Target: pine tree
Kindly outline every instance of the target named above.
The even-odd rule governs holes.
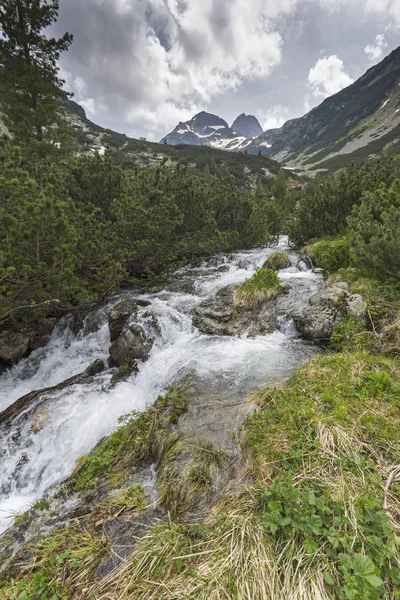
[[[58,19],[59,0],[1,0],[0,9],[0,104],[6,126],[17,139],[41,141],[46,138],[46,132],[59,121],[60,101],[69,95],[60,88],[64,82],[58,77],[57,62],[62,52],[66,51],[72,42],[72,35],[65,33],[63,37],[58,39],[46,37],[42,32]]]
[[[277,175],[271,188],[271,192],[276,199],[280,205],[283,205],[286,198],[287,192],[287,185],[286,176],[284,170],[280,169]]]

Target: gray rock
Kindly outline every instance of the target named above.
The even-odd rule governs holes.
[[[310,298],[308,306],[301,311],[293,315],[294,321],[297,328],[303,336],[309,339],[319,341],[329,341],[334,327],[344,319],[350,317],[361,319],[365,317],[366,311],[366,306],[362,297],[358,295],[351,296],[347,283],[340,282],[324,289]]]
[[[88,377],[92,377],[104,371],[106,367],[104,361],[101,359],[97,359],[86,369],[85,374]]]
[[[28,354],[31,346],[31,338],[25,334],[19,333],[4,333],[0,335],[0,360],[9,365],[13,365]]]
[[[213,335],[232,336],[241,335],[246,332],[249,336],[263,335],[271,332],[276,329],[277,307],[277,301],[267,302],[256,308],[250,311],[245,311],[242,304],[234,304],[234,296],[235,286],[229,286],[220,290],[215,297],[207,300],[202,303],[193,310],[193,323],[195,327],[204,333]]]
[[[122,333],[110,348],[110,356],[113,363],[119,367],[123,365],[134,366],[138,360],[145,361],[149,358],[152,345],[150,340],[147,339],[143,329],[140,325],[136,324],[131,326],[128,330]]]
[[[196,283],[196,279],[188,277],[182,277],[184,278],[178,279],[170,284],[167,289],[169,291],[181,293],[194,295],[196,291],[195,289]]]
[[[110,312],[108,322],[110,333],[111,342],[115,342],[122,333],[129,320],[135,316],[139,306],[149,306],[152,302],[138,299],[127,299],[117,304]]]
[[[361,320],[365,318],[367,313],[367,309],[366,304],[362,296],[358,294],[350,296],[347,302],[347,312],[348,316],[353,318],[356,320]]]

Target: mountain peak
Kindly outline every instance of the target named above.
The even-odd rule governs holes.
[[[255,116],[242,113],[234,122],[232,125],[232,129],[239,133],[247,138],[255,138],[261,135],[263,132],[262,128],[259,122]]]
[[[228,125],[226,121],[216,115],[209,113],[205,111],[201,111],[201,112],[197,114],[188,123],[192,123],[195,127],[200,128],[215,126],[222,126],[228,128]]]
[[[177,127],[160,142],[166,142],[171,145],[188,144],[192,145],[209,146],[222,149],[237,151],[246,147],[252,140],[236,130],[231,129],[227,122],[218,116],[205,111],[201,111],[185,123],[179,123]]]

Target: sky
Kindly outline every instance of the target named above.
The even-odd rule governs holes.
[[[56,36],[68,31],[74,35],[72,47],[60,58],[60,69],[66,88],[74,93],[74,99],[85,108],[88,118],[98,124],[133,137],[158,141],[181,121],[187,120],[203,109],[231,122],[243,112],[257,116],[264,130],[281,126],[286,120],[302,116],[326,97],[349,85],[400,44],[400,0],[61,0],[59,18],[51,31]]]

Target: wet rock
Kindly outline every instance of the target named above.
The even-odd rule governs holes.
[[[297,262],[296,266],[299,271],[304,272],[313,269],[313,265],[312,261],[310,257],[306,255],[302,255]]]
[[[298,330],[308,339],[319,341],[325,341],[330,339],[334,326],[347,317],[352,317],[360,320],[364,318],[366,313],[366,306],[362,297],[358,295],[351,295],[347,284],[342,281],[324,289],[310,298],[308,306],[298,313],[293,315],[294,321]]]
[[[101,359],[97,359],[86,369],[85,374],[86,376],[91,377],[92,377],[104,371],[106,367],[104,361]]]
[[[103,360],[95,360],[84,372],[74,376],[54,386],[31,392],[17,400],[0,413],[0,425],[11,423],[13,419],[17,417],[33,403],[37,399],[42,395],[46,394],[47,396],[53,392],[58,392],[70,386],[78,384],[88,384],[92,382],[94,376],[104,370],[105,366]]]
[[[277,301],[266,302],[252,310],[245,311],[243,305],[234,303],[234,293],[236,286],[229,286],[220,290],[215,297],[207,300],[202,303],[193,310],[193,325],[202,332],[213,335],[234,336],[241,335],[245,333],[252,337],[272,332],[276,329],[277,309]]]
[[[130,320],[136,316],[139,307],[146,307],[151,305],[151,302],[143,299],[127,299],[117,304],[110,313],[108,322],[109,326],[111,342],[114,342],[119,337]]]
[[[51,336],[57,324],[57,319],[54,317],[47,317],[40,320],[40,321],[37,326],[36,330],[39,336]]]
[[[47,408],[43,408],[38,410],[34,413],[32,417],[31,430],[33,433],[37,433],[41,431],[48,420],[49,416],[49,411]]]
[[[113,375],[110,384],[113,387],[119,383],[126,380],[134,373],[138,371],[138,366],[136,361],[130,365],[126,364],[122,364],[118,369]]]
[[[36,336],[31,346],[32,350],[45,347],[49,342],[52,334],[57,324],[57,319],[54,317],[45,317],[39,321],[36,327]]]
[[[184,277],[177,280],[170,284],[167,289],[172,292],[177,292],[185,294],[195,295],[196,291],[196,280],[193,278]]]
[[[108,520],[104,524],[104,531],[111,543],[113,548],[113,552],[109,553],[96,570],[95,575],[95,579],[101,579],[105,577],[115,570],[118,566],[133,554],[135,547],[140,539],[147,533],[151,524],[156,522],[160,522],[166,517],[165,512],[161,509],[154,509],[152,508],[143,515],[139,515],[133,519],[129,518],[125,519],[120,517]]]
[[[110,348],[110,356],[114,364],[119,367],[123,365],[134,366],[138,360],[145,361],[149,358],[152,345],[151,341],[147,339],[144,329],[140,325],[136,324],[131,326],[128,330],[122,333]]]
[[[5,332],[5,333],[0,334],[0,360],[9,365],[15,364],[22,358],[28,355],[30,350],[32,340],[30,336],[20,333]]]
[[[110,336],[111,342],[115,342],[122,333],[125,326],[130,318],[135,316],[137,311],[138,306],[136,301],[128,299],[121,302],[116,305],[111,311],[109,315],[108,322],[110,332]]]

